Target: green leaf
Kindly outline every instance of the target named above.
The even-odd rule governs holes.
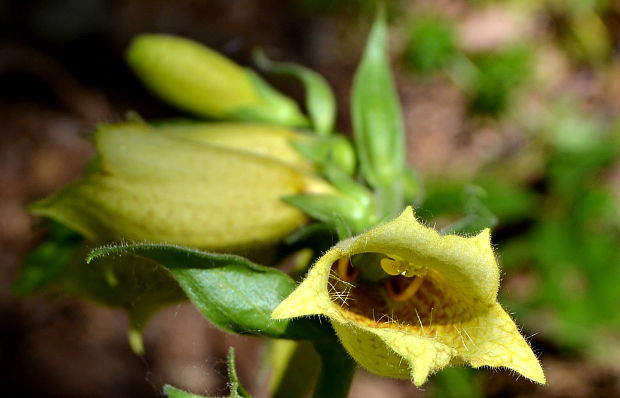
[[[269,336],[279,338],[301,339],[328,338],[332,332],[317,321],[308,318],[282,321],[271,319],[271,312],[296,286],[295,282],[288,276],[279,270],[257,265],[242,257],[232,255],[208,253],[192,249],[163,244],[132,244],[128,245],[102,247],[91,252],[88,258],[89,262],[111,254],[122,258],[131,257],[147,260],[168,270],[190,300],[206,318],[222,330],[235,333]]]
[[[352,106],[353,122],[355,133],[355,141],[360,161],[361,172],[368,183],[378,191],[382,216],[391,217],[401,211],[403,206],[402,175],[405,169],[405,142],[403,125],[400,107],[391,73],[387,50],[387,29],[384,13],[380,10],[373,25],[364,55],[355,75],[353,89]]]
[[[261,49],[254,50],[254,59],[260,68],[272,72],[282,74],[291,75],[297,78],[304,84],[306,92],[306,100],[307,108],[311,118],[313,127],[316,132],[323,136],[328,135],[333,132],[336,110],[336,106],[333,93],[325,79],[319,74],[308,68],[294,63],[276,62],[269,59]]]
[[[228,358],[228,369],[230,394],[225,398],[251,398],[250,394],[241,386],[235,368],[234,349],[230,346]],[[208,398],[198,395],[189,393],[181,390],[167,384],[164,388],[164,392],[168,398]]]
[[[131,348],[138,354],[144,354],[141,332],[149,318],[156,312],[164,306],[186,300],[185,294],[167,271],[158,265],[147,259],[134,256],[129,256],[121,258],[101,257],[94,259],[87,265],[84,260],[93,246],[83,245],[77,252],[64,273],[51,288],[62,293],[75,295],[107,306],[124,308],[130,315],[130,329],[128,335]]]
[[[365,229],[366,220],[368,219],[366,209],[358,202],[354,199],[350,197],[341,195],[289,195],[281,197],[283,201],[296,207],[317,220],[325,222],[338,232],[340,239],[343,239],[361,232]]]

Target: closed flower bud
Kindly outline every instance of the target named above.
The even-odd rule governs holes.
[[[149,89],[166,101],[182,109],[199,115],[220,119],[266,122],[288,126],[305,126],[307,122],[295,103],[272,88],[257,75],[249,70],[241,67],[215,51],[192,40],[169,35],[157,34],[144,34],[135,38],[127,52],[128,63],[137,75]]]
[[[288,147],[288,141],[297,138],[297,133],[273,126],[222,124],[204,124],[152,127],[141,122],[101,126],[96,133],[95,140],[101,159],[101,170],[31,206],[34,213],[52,218],[74,229],[93,241],[120,240],[166,242],[217,251],[243,252],[275,243],[307,221],[300,211],[280,201],[280,196],[298,193],[330,192],[331,188],[326,183],[307,172],[309,164]]]

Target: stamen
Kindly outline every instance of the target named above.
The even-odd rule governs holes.
[[[380,265],[384,272],[392,276],[401,275],[409,278],[423,273],[424,268],[410,263],[406,263],[402,260],[385,257],[380,260]]]
[[[342,257],[337,262],[337,271],[341,279],[346,282],[352,282],[356,280],[359,273],[359,268],[353,267],[350,262],[349,258]]]
[[[402,263],[399,261],[394,260],[390,258],[382,258],[380,261],[381,268],[388,274],[391,275],[399,275],[403,272],[404,268]]]
[[[421,286],[425,278],[417,276],[412,279],[410,284],[403,290],[399,287],[397,278],[390,278],[385,281],[384,284],[388,294],[393,300],[399,302],[403,302],[409,299],[414,296]]]

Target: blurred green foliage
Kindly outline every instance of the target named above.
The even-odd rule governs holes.
[[[545,171],[544,190],[529,228],[506,242],[504,252],[504,265],[511,271],[534,272],[536,282],[530,287],[531,293],[522,298],[506,297],[512,307],[534,327],[545,313],[549,320],[539,327],[544,337],[560,347],[591,354],[599,343],[598,336],[607,329],[620,327],[620,313],[617,309],[620,298],[620,253],[617,249],[620,236],[617,199],[607,178],[618,156],[617,126],[599,124],[582,114],[578,114],[583,123],[567,123],[564,118],[555,119],[549,127],[549,133],[553,138],[567,134],[573,137],[583,133],[584,126],[589,126],[590,140],[573,141],[568,147],[564,139],[551,140]],[[576,118],[574,113],[566,116],[570,119]]]
[[[456,52],[456,39],[453,24],[450,22],[436,16],[423,16],[414,18],[410,22],[410,32],[406,49],[404,54],[407,65],[414,71],[424,74],[434,72],[446,66],[450,63]]]
[[[420,17],[411,19],[404,60],[413,74],[444,74],[452,79],[470,105],[466,119],[474,120],[481,115],[488,115],[505,122],[507,117],[517,117],[506,124],[525,131],[527,144],[505,158],[488,164],[476,175],[467,178],[441,175],[425,182],[426,197],[417,210],[418,215],[428,221],[438,223],[449,232],[456,221],[467,219],[472,208],[463,205],[472,185],[480,190],[478,213],[488,211],[497,217],[494,239],[506,274],[502,300],[540,341],[562,352],[578,353],[591,359],[605,350],[603,337],[620,329],[620,313],[617,309],[620,298],[620,231],[617,182],[614,177],[619,156],[619,124],[604,107],[591,106],[576,80],[564,80],[572,95],[558,95],[527,84],[534,81],[539,53],[553,47],[564,57],[566,71],[577,70],[590,75],[589,85],[600,79],[613,56],[613,22],[618,15],[608,1],[549,1],[529,9],[531,16],[547,13],[551,22],[548,35],[535,42],[519,42],[469,53],[453,40],[459,19],[451,25],[438,17]],[[455,368],[437,375],[432,395],[437,397],[470,396],[471,383],[458,383],[453,380],[474,380],[465,369]],[[546,110],[532,118],[517,109],[523,105],[515,93],[529,90],[544,100]],[[534,159],[533,172],[519,174],[511,164],[519,156]],[[480,2],[471,9],[487,7],[489,2]]]
[[[513,94],[526,79],[530,73],[530,53],[527,47],[518,46],[504,50],[481,55],[474,58],[476,70],[468,84],[470,93],[470,105],[473,111],[479,113],[497,115],[506,110],[510,104]]]
[[[83,242],[83,238],[72,230],[57,222],[48,222],[48,239],[42,243],[28,254],[25,259],[22,271],[18,276],[12,287],[14,293],[22,295],[33,293],[38,291],[61,275],[76,251],[78,246]]]
[[[418,213],[426,219],[447,218],[452,221],[463,215],[463,196],[472,182],[483,188],[486,194],[478,198],[500,220],[494,237],[510,288],[504,290],[503,300],[511,310],[516,311],[517,318],[524,319],[528,329],[533,332],[540,332],[540,338],[558,349],[577,352],[590,356],[600,351],[600,335],[620,327],[620,313],[617,309],[620,297],[620,252],[617,248],[620,241],[620,221],[617,197],[609,177],[619,156],[618,127],[615,123],[599,120],[564,104],[560,104],[541,125],[540,135],[532,138],[542,147],[545,158],[540,180],[524,181],[501,177],[505,171],[488,169],[471,180],[434,180],[427,184],[427,197]]]
[[[498,163],[485,165],[477,175],[465,178],[444,175],[431,179],[423,178],[425,197],[417,206],[416,214],[428,222],[435,222],[451,233],[459,221],[472,217],[480,223],[470,223],[459,233],[472,233],[494,223],[493,239],[504,270],[504,286],[501,299],[530,334],[537,334],[536,339],[555,350],[590,357],[598,354],[605,341],[600,337],[620,329],[620,249],[620,217],[618,213],[618,182],[614,181],[620,150],[620,125],[603,106],[587,112],[581,110],[590,97],[586,95],[571,102],[565,99],[564,91],[546,92],[542,89],[537,93],[549,114],[535,120],[510,120],[511,126],[521,131],[527,143]],[[479,120],[480,115],[490,115],[501,122],[524,115],[513,111],[523,105],[515,94],[521,90],[538,90],[526,85],[536,72],[537,52],[542,51],[537,42],[519,42],[472,54],[461,48],[456,34],[459,22],[426,11],[422,14],[405,13],[403,62],[413,75],[430,76],[444,74],[451,78],[469,104],[465,121]],[[550,33],[540,40],[566,58],[566,69],[580,70],[593,80],[614,57],[613,21],[619,18],[608,0],[548,0],[530,12],[548,17]],[[79,242],[75,236],[61,230],[51,232],[53,239],[40,247],[28,258],[23,280],[17,282],[15,289],[26,292],[46,283],[36,265],[44,260],[58,265],[58,273]],[[478,374],[466,368],[453,368],[438,373],[429,390],[431,397],[483,397]],[[321,13],[346,11],[351,13],[374,12],[378,2],[374,0],[296,0],[295,4],[303,11]],[[526,152],[541,163],[535,173],[517,178],[509,163]],[[474,10],[494,2],[481,1],[470,7]],[[308,234],[321,226],[314,225],[301,232]],[[564,77],[563,85],[577,84]],[[399,2],[388,2],[388,11]]]
[[[474,378],[475,370],[463,367],[455,367],[446,369],[439,373],[435,378],[432,389],[432,396],[444,398],[460,398],[464,397],[473,398],[482,398],[484,395],[478,382]]]

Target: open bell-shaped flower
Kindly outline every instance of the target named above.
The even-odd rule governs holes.
[[[398,218],[355,237],[340,242],[318,260],[299,287],[274,310],[272,318],[279,319],[319,314],[329,317],[343,345],[355,360],[370,371],[387,377],[410,378],[418,386],[424,383],[431,374],[449,365],[468,364],[474,367],[488,366],[509,368],[536,382],[545,383],[545,378],[538,360],[510,317],[497,301],[499,282],[499,268],[492,248],[488,229],[475,236],[467,238],[453,235],[443,236],[416,221],[411,208],[407,208]],[[364,278],[364,274],[373,275],[373,268],[381,270],[382,278]]]
[[[70,227],[93,241],[121,240],[165,242],[224,252],[248,253],[274,244],[307,221],[305,214],[280,200],[283,195],[331,192],[331,187],[310,172],[312,165],[291,147],[290,141],[304,138],[290,130],[275,126],[226,123],[150,126],[142,122],[101,125],[94,137],[100,157],[100,169],[81,180],[32,205],[31,210],[36,214],[52,218]]]

